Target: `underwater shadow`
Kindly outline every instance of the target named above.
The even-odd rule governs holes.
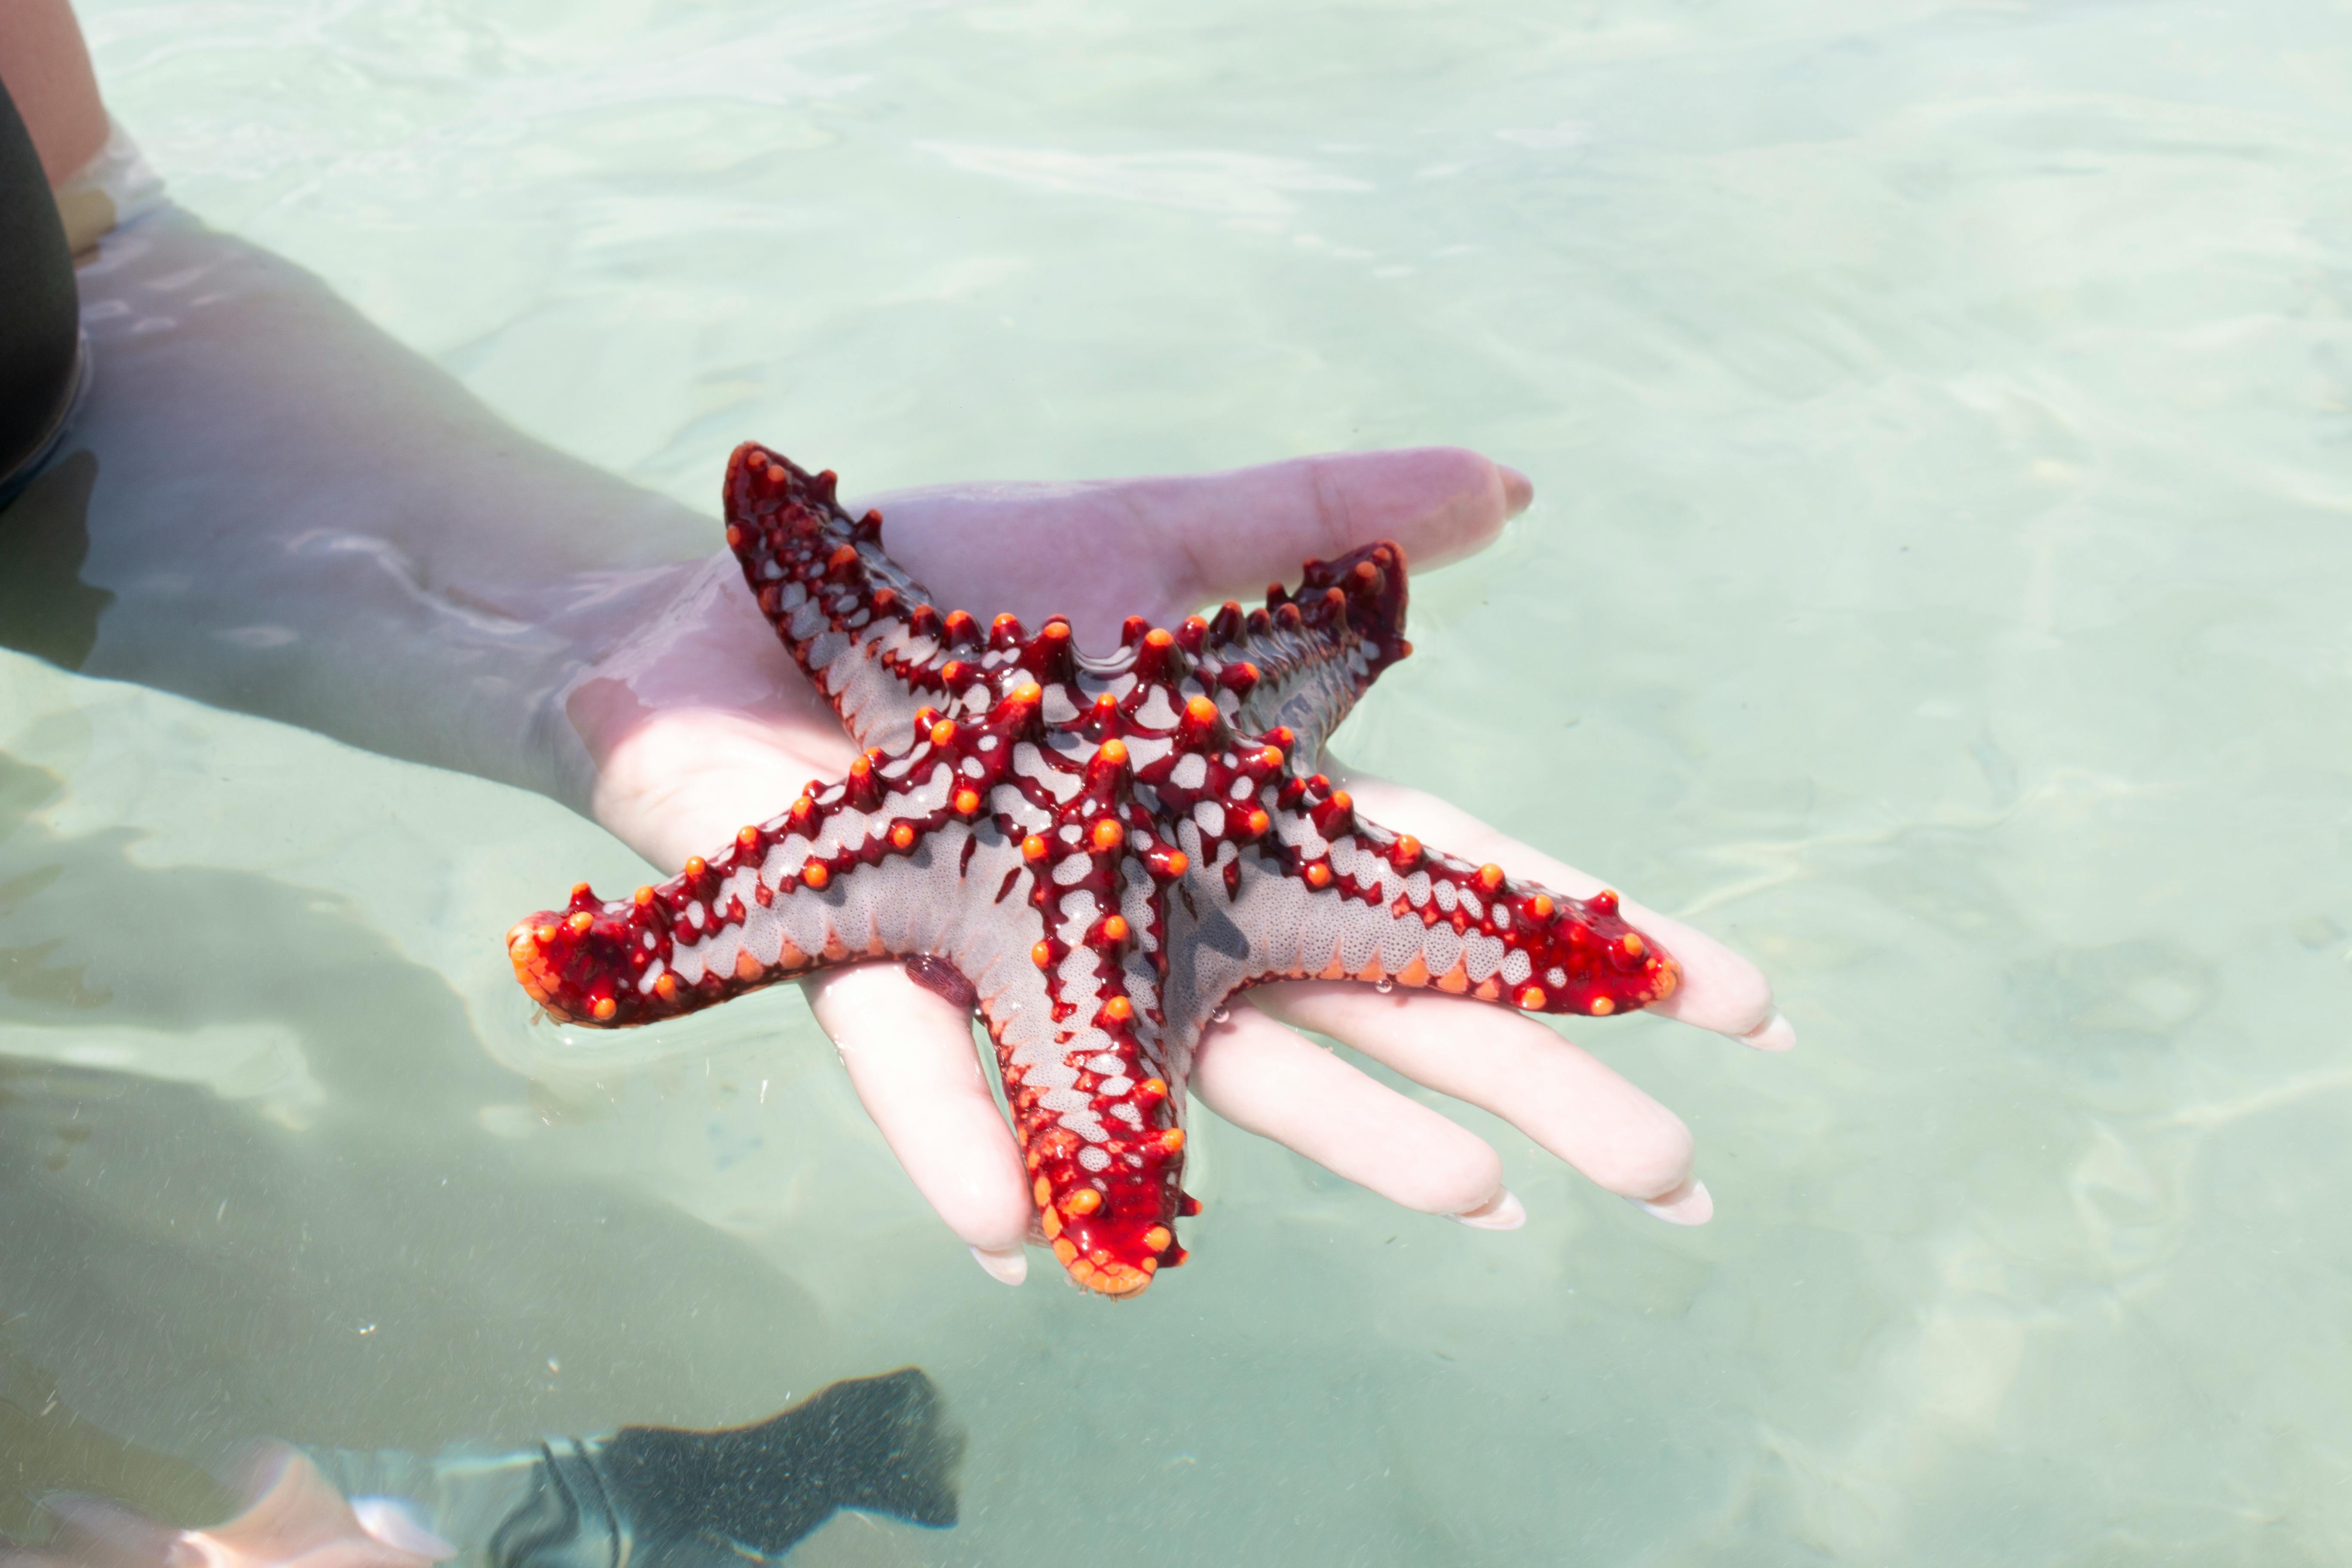
[[[60,789],[56,775],[0,755],[0,1322],[18,1353],[53,1374],[67,1404],[125,1440],[205,1464],[257,1435],[342,1447],[432,1448],[460,1434],[502,1442],[651,1420],[701,1426],[754,1418],[853,1368],[832,1365],[834,1336],[812,1299],[752,1248],[618,1181],[586,1177],[482,1126],[481,1108],[520,1099],[523,1081],[488,1060],[457,997],[436,973],[402,957],[348,900],[243,871],[134,865],[126,830],[59,837],[34,814]],[[251,1084],[190,1060],[222,1042],[265,1041],[278,1079]]]

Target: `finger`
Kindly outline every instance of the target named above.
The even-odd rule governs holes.
[[[1402,1096],[1247,1004],[1236,1000],[1226,1023],[1210,1027],[1194,1055],[1190,1087],[1219,1117],[1283,1144],[1332,1172],[1408,1208],[1442,1215],[1519,1213],[1503,1185],[1500,1156],[1484,1141],[1425,1106]]]
[[[1764,1050],[1787,1050],[1795,1045],[1794,1030],[1776,1010],[1769,984],[1757,967],[1701,931],[1621,896],[1623,918],[1660,943],[1682,969],[1682,982],[1673,994],[1649,1010],[1728,1036]],[[1390,829],[1412,833],[1455,856],[1499,864],[1515,876],[1532,879],[1581,900],[1609,885],[1518,841],[1433,795],[1331,762],[1328,771],[1347,788],[1366,815]]]
[[[1256,987],[1252,1003],[1280,1022],[1332,1037],[1431,1089],[1480,1107],[1504,1119],[1601,1186],[1679,1223],[1700,1223],[1713,1212],[1704,1186],[1692,1176],[1694,1141],[1681,1119],[1599,1061],[1530,1017],[1465,998],[1403,989],[1386,994],[1355,984],[1306,981]]]
[[[971,1039],[969,1012],[914,984],[896,966],[877,963],[829,972],[804,984],[816,1020],[838,1047],[853,1089],[919,1191],[988,1272],[1011,1285],[1025,1277],[1024,1244],[1034,1211],[1016,1145],[982,1076]]]
[[[1459,448],[1423,448],[1307,458],[1218,473],[1082,483],[940,487],[887,492],[856,501],[881,510],[892,553],[914,576],[976,612],[1009,611],[1032,621],[1052,613],[1068,616],[1082,646],[1101,647],[1130,613],[1170,626],[1206,601],[1261,595],[1268,582],[1295,580],[1305,559],[1334,556],[1384,538],[1395,541],[1414,568],[1439,564],[1481,549],[1531,498],[1526,477]]]
[[[1169,517],[1186,550],[1201,599],[1261,594],[1269,580],[1289,581],[1307,559],[1333,557],[1385,539],[1402,546],[1410,568],[1425,570],[1483,549],[1532,499],[1527,477],[1465,448],[1429,447],[1318,456],[1177,482],[1167,500]]]

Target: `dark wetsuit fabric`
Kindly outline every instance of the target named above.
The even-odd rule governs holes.
[[[5,86],[0,86],[0,500],[4,500],[21,468],[36,457],[55,433],[75,391],[79,346],[79,311],[71,257],[62,223],[34,144]]]

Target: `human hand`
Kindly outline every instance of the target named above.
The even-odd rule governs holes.
[[[456,1555],[457,1549],[423,1531],[394,1504],[379,1500],[347,1500],[304,1455],[274,1443],[259,1449],[247,1466],[248,1505],[236,1518],[205,1530],[176,1531],[122,1505],[80,1497],[55,1498],[45,1505],[59,1526],[53,1540],[37,1548],[16,1548],[0,1540],[0,1568],[422,1568]]]
[[[1429,449],[1304,459],[1216,475],[1070,485],[948,487],[866,499],[884,511],[890,555],[950,604],[982,614],[1066,615],[1081,647],[1108,647],[1126,615],[1171,625],[1198,605],[1295,576],[1301,562],[1391,539],[1423,570],[1482,548],[1530,497],[1526,479],[1466,451]],[[1306,1042],[1291,1026],[1326,1032],[1432,1088],[1495,1110],[1603,1186],[1681,1224],[1705,1221],[1712,1203],[1691,1173],[1691,1136],[1677,1118],[1609,1069],[1527,1016],[1428,991],[1296,981],[1255,988],[1201,1040],[1191,1085],[1217,1112],[1409,1207],[1502,1229],[1524,1220],[1493,1149],[1471,1133]],[[669,606],[615,649],[572,692],[566,709],[599,769],[593,804],[597,819],[657,865],[673,866],[792,799],[806,778],[838,776],[856,753],[831,709],[800,672],[752,602],[732,555],[682,570]],[[969,1013],[912,983],[895,964],[831,971],[806,983],[818,1020],[840,1047],[855,1089],[918,1187],[991,1273],[1017,1283],[1035,1212],[1019,1155],[971,1048]],[[1656,1010],[1769,1049],[1793,1043],[1758,971],[1698,932],[1627,902],[1624,916],[1661,941],[1682,966],[1682,986]],[[1580,898],[1602,886],[1428,796],[1327,763],[1375,819]]]

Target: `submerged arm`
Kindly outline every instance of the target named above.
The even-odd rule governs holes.
[[[669,563],[701,545],[709,524],[684,509],[520,437],[432,364],[389,340],[309,273],[169,208],[116,232],[78,276],[97,370],[93,390],[63,455],[7,511],[7,530],[48,576],[14,583],[0,608],[0,637],[63,664],[315,729],[365,748],[535,788],[584,808],[592,769],[560,705],[567,688],[635,625],[677,597],[697,564]]]

